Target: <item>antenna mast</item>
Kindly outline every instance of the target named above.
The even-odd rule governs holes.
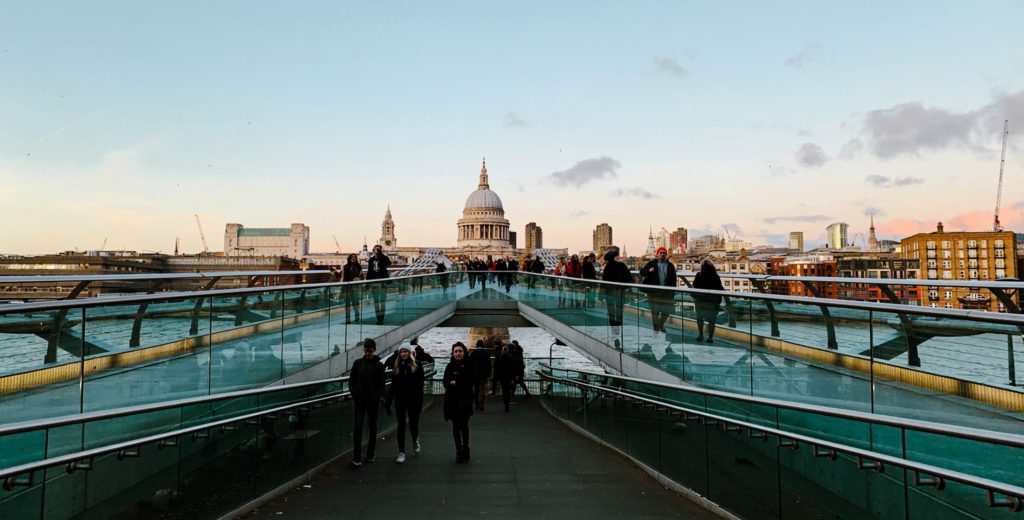
[[[994,213],[994,222],[993,229],[997,232],[1003,231],[1003,227],[1000,222],[999,217],[999,208],[1001,204],[1001,197],[1003,185],[1003,181],[1005,162],[1006,149],[1008,133],[1008,120],[1004,120],[1004,125],[1001,156],[997,192],[996,203]]]

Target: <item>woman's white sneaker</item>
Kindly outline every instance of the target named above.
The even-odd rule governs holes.
[[[414,441],[414,453],[418,455],[421,453],[421,445],[419,440],[418,439]]]
[[[403,464],[406,460],[406,456],[404,452],[400,452],[398,456],[395,461],[395,463],[399,464]]]

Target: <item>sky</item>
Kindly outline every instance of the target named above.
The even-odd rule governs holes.
[[[453,246],[465,199],[475,189],[483,156],[514,232],[534,221],[544,229],[544,246],[589,250],[593,228],[604,221],[613,227],[615,242],[638,254],[645,248],[649,229],[687,227],[691,236],[728,230],[751,243],[785,245],[789,231],[804,231],[807,248],[822,245],[828,223],[844,221],[859,244],[873,214],[879,239],[895,239],[945,224],[946,230],[984,230],[992,227],[1004,119],[1011,120],[1000,219],[1011,231],[1024,229],[1024,0],[901,2],[742,1],[294,2],[24,2],[0,1],[0,254],[32,254],[105,248],[169,253],[179,237],[184,253],[203,250],[194,215],[198,215],[211,250],[221,250],[226,222],[253,227],[311,226],[311,250],[332,253],[335,236],[346,252],[376,241],[385,210],[391,205],[399,246]]]

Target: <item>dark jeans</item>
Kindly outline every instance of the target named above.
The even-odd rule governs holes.
[[[609,325],[614,327],[622,325],[623,317],[623,298],[621,292],[612,292],[605,295]]]
[[[665,301],[657,299],[649,299],[649,305],[651,311],[653,330],[665,332],[664,325],[673,309],[673,305],[671,301]]]
[[[706,320],[708,327],[708,338],[713,338],[716,326],[717,316],[719,312],[719,307],[715,305],[700,303],[695,305],[697,326],[699,335],[704,336],[705,322]]]
[[[512,389],[512,393],[514,393],[517,386],[522,386],[523,390],[527,397],[531,394],[525,382],[524,374],[520,373],[515,376],[515,378],[513,381]]]
[[[514,390],[515,386],[515,382],[512,378],[507,380],[502,380],[498,381],[500,384],[502,392],[502,397],[505,409],[507,412],[509,409],[510,403]]]
[[[404,454],[405,450],[405,440],[406,424],[408,426],[411,437],[414,442],[418,439],[419,429],[419,421],[422,408],[422,401],[421,399],[408,402],[408,403],[396,401],[397,425],[397,436],[399,452]]]
[[[374,287],[372,296],[374,303],[374,307],[377,323],[378,324],[383,324],[386,312],[386,293],[385,288],[381,286],[382,287]]]
[[[469,422],[470,416],[459,414],[452,419],[453,427],[453,437],[455,444],[457,454],[461,455],[464,451],[469,448]]]
[[[351,314],[354,309],[355,318],[356,322],[360,320],[360,295],[359,291],[351,289],[345,293],[345,307],[346,323],[351,322]]]
[[[365,400],[353,400],[355,418],[354,422],[353,443],[353,460],[362,460],[362,434],[364,418],[368,421],[368,432],[369,436],[366,454],[368,458],[373,457],[375,453],[375,445],[377,433],[377,420],[379,408],[379,399],[374,398]]]

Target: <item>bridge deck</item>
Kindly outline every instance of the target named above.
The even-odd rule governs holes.
[[[521,518],[625,518],[642,513],[645,518],[719,518],[715,514],[666,489],[623,458],[568,429],[542,409],[536,398],[514,405],[509,413],[502,412],[500,398],[489,398],[486,412],[476,414],[470,422],[472,455],[470,464],[455,465],[450,425],[442,420],[440,402],[423,413],[421,438],[424,452],[399,466],[393,462],[397,449],[393,435],[378,443],[377,462],[353,471],[347,467],[347,458],[333,465],[306,487],[301,487],[249,514],[251,519],[367,517],[380,518],[460,517]]]

